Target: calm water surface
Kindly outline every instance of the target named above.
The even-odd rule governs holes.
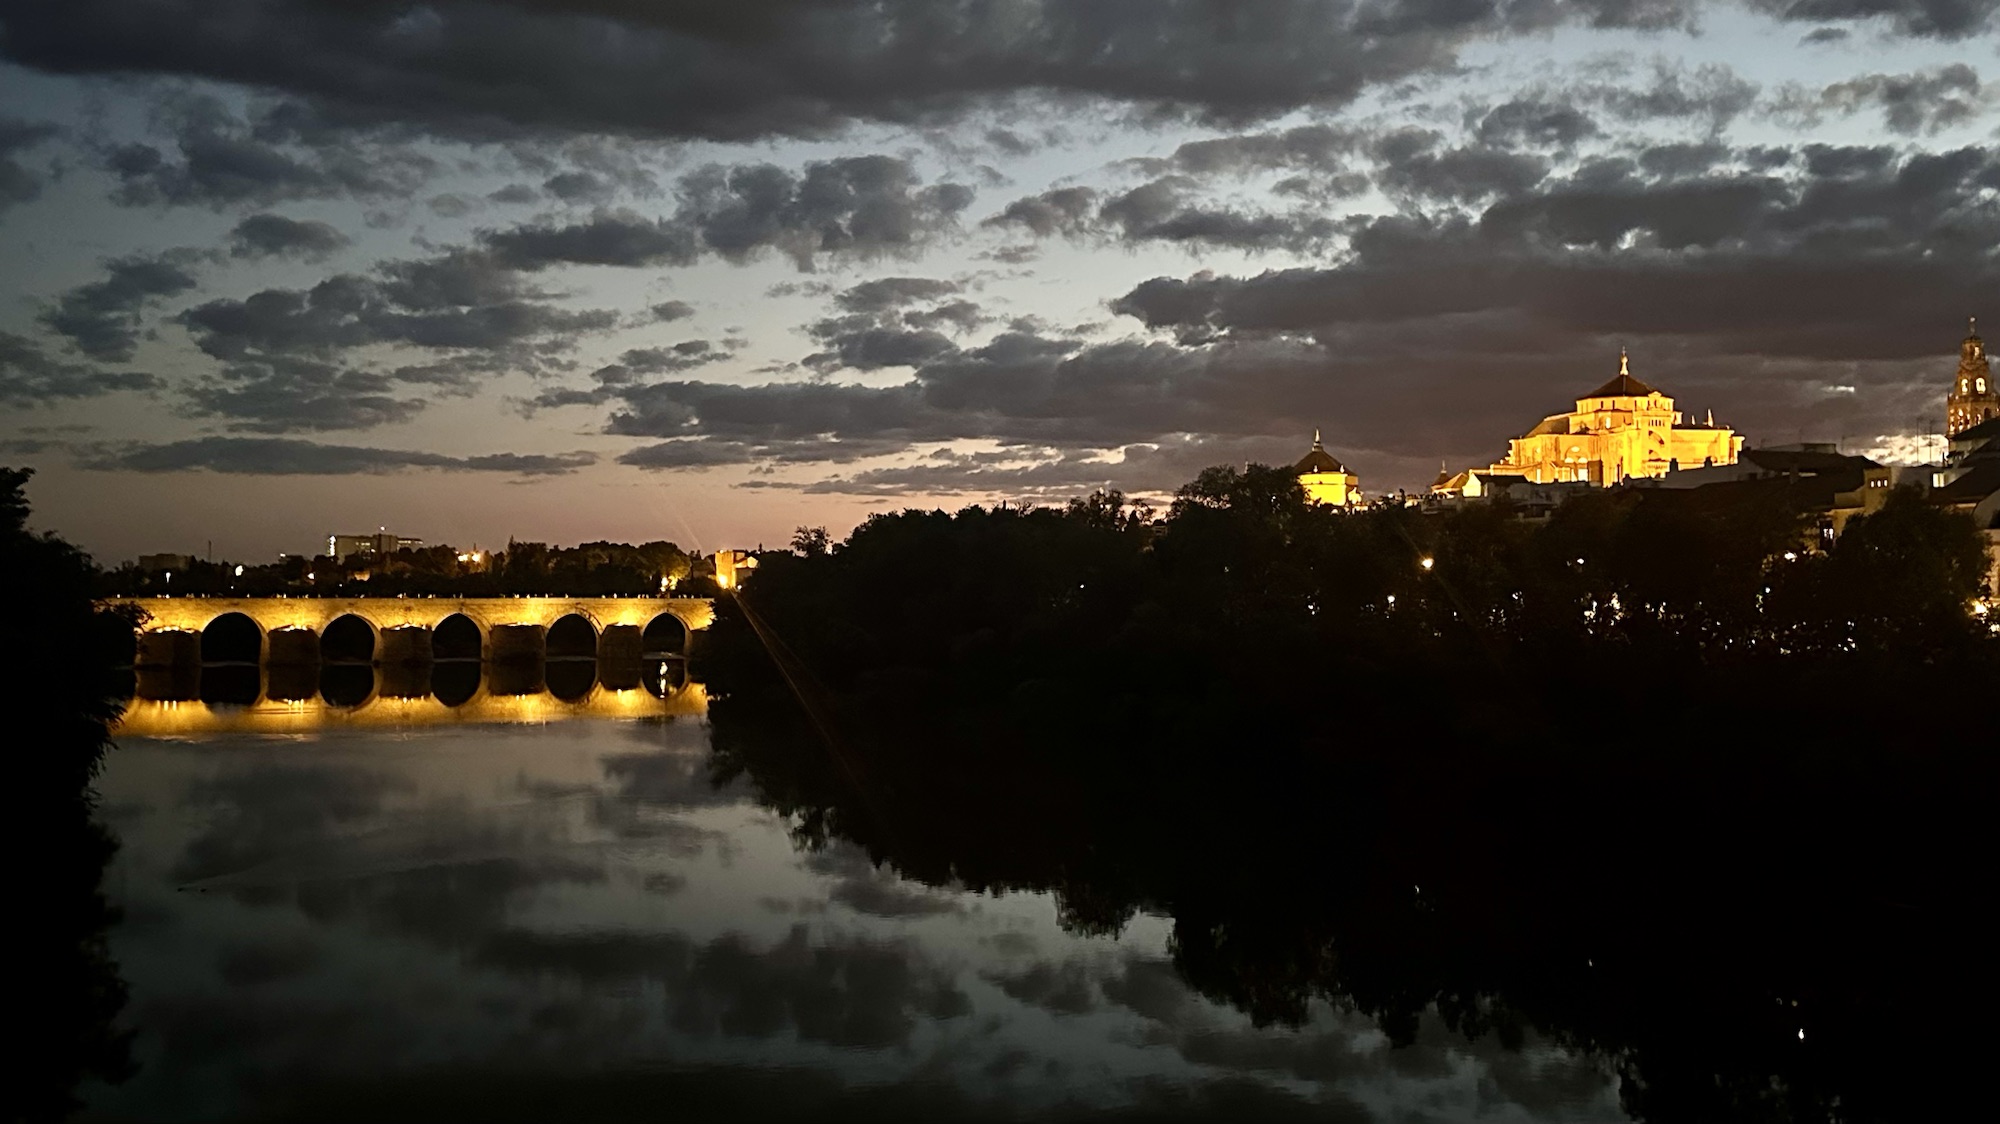
[[[88,1089],[86,1119],[751,1117],[790,1109],[802,1117],[1183,1115],[1265,1119],[1285,1109],[1346,1120],[1622,1120],[1609,1067],[1531,1040],[1517,1050],[1451,1035],[1432,1019],[1414,1045],[1396,1050],[1366,1017],[1320,1004],[1303,1027],[1264,1027],[1187,989],[1171,966],[1167,921],[1141,915],[1114,938],[1065,933],[1047,894],[981,895],[907,882],[848,844],[807,852],[746,781],[717,789],[708,779],[709,734],[697,686],[671,695],[567,700],[525,694],[454,721],[432,702],[377,697],[352,709],[309,700],[240,707],[139,702],[101,781],[104,818],[124,844],[105,883],[125,914],[110,943],[129,985],[139,1073],[121,1087]]]

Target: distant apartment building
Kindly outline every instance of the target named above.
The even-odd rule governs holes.
[[[424,548],[425,543],[422,539],[404,537],[383,531],[371,534],[329,534],[327,555],[336,559],[345,559],[356,556],[365,557],[388,556],[400,550],[412,550]]]

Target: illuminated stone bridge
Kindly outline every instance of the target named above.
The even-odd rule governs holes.
[[[713,602],[704,598],[621,597],[369,598],[274,597],[266,598],[171,597],[115,599],[113,605],[133,605],[144,611],[135,663],[144,668],[199,662],[256,662],[274,666],[319,663],[418,664],[436,659],[530,660],[543,658],[660,659],[686,656],[693,632],[707,627],[713,619]]]

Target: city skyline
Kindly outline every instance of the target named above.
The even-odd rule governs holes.
[[[1290,463],[1314,429],[1369,494],[1425,488],[1439,464],[1489,464],[1513,436],[1609,375],[1622,345],[1645,380],[1763,444],[1826,440],[1885,461],[1911,460],[1940,432],[1962,327],[2000,292],[2000,165],[1991,4],[1933,9],[1676,3],[1450,11],[1300,2],[1124,11],[1058,3],[786,6],[725,15],[550,5],[75,4],[0,20],[0,258],[10,263],[0,315],[0,462],[34,466],[37,519],[108,561],[214,543],[216,556],[259,559],[374,527],[446,543],[670,539],[702,551],[783,542],[800,523],[842,531],[875,510],[1068,497],[1106,484],[1157,497],[1212,463]]]

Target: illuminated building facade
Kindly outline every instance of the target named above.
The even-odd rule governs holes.
[[[1726,425],[1686,423],[1671,398],[1630,374],[1629,359],[1621,350],[1619,374],[1576,402],[1575,411],[1549,416],[1523,436],[1511,441],[1507,458],[1489,467],[1492,474],[1520,476],[1535,484],[1581,482],[1607,488],[1631,478],[1663,477],[1671,469],[1735,464],[1745,440]]]
[[[1318,430],[1316,428],[1311,449],[1293,468],[1310,502],[1334,506],[1347,506],[1360,504],[1361,496],[1357,476],[1347,470],[1344,465],[1325,450]]]
[[[345,535],[337,534],[329,535],[327,555],[336,559],[343,559],[355,556],[386,556],[395,554],[399,550],[414,550],[424,548],[424,540],[404,537],[383,531],[371,534]]]
[[[1984,422],[2000,417],[2000,388],[1996,388],[1982,339],[1976,331],[1976,318],[1969,322],[1969,335],[1962,341],[1960,364],[1947,398],[1947,439],[1952,438]]]
[[[716,585],[723,590],[737,589],[756,568],[758,560],[753,552],[732,549],[717,551],[713,559]]]

